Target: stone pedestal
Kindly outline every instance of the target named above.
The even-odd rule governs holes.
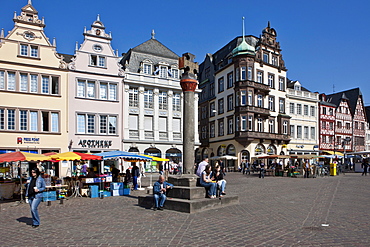
[[[165,209],[178,211],[188,213],[192,213],[199,212],[205,210],[216,208],[239,203],[238,196],[228,194],[221,198],[212,199],[206,198],[206,192],[204,187],[197,186],[198,176],[194,175],[185,175],[181,176],[169,176],[168,182],[173,184],[174,188],[167,193],[167,199],[165,203]],[[147,196],[138,196],[138,204],[143,207],[150,208],[154,206],[154,200],[152,194]]]

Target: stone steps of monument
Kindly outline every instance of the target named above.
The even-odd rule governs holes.
[[[164,208],[168,210],[172,210],[177,211],[188,213],[193,213],[200,212],[206,210],[218,208],[239,203],[239,198],[235,195],[227,195],[221,198],[212,199],[206,198],[192,199],[192,200],[167,197]],[[152,195],[147,196],[138,196],[138,205],[147,208],[152,208],[154,204],[154,200]],[[203,189],[203,196],[204,194],[204,188],[199,187]]]

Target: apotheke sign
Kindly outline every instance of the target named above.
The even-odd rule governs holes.
[[[86,148],[84,147],[91,148],[110,148],[108,147],[112,146],[112,141],[104,140],[80,140],[78,144],[80,146]]]

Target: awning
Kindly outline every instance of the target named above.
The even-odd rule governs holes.
[[[333,155],[345,156],[344,155],[344,154],[340,152],[336,151],[335,152],[333,151],[324,150],[326,151],[322,151]]]

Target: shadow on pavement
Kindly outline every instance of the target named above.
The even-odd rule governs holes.
[[[21,217],[16,220],[21,223],[26,223],[28,225],[32,225],[32,218],[28,217]]]

